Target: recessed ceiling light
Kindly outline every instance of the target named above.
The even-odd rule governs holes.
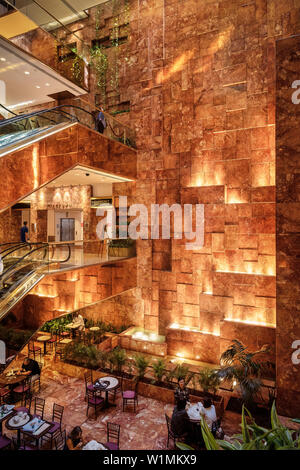
[[[25,71],[24,74],[26,75],[30,75],[30,72],[29,71]]]
[[[37,86],[35,87],[39,89],[41,87],[39,85],[35,85]]]
[[[3,63],[4,62],[6,61],[6,58],[2,57],[0,59]]]
[[[50,86],[50,84],[48,83],[46,83],[45,86]]]

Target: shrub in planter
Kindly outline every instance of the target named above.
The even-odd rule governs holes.
[[[134,356],[134,364],[137,371],[137,379],[140,380],[144,378],[145,374],[150,362],[145,356],[141,354],[138,354]]]
[[[164,360],[162,359],[158,359],[151,364],[152,366],[155,377],[157,383],[161,383],[164,375],[165,375],[165,367],[166,365]],[[152,382],[155,383],[155,381]]]
[[[108,357],[108,361],[111,366],[111,372],[115,371],[117,374],[121,375],[122,373],[122,369],[125,364],[127,359],[126,356],[126,352],[125,350],[118,347],[109,352]]]
[[[98,367],[99,361],[99,353],[94,345],[86,345],[81,342],[73,342],[68,344],[67,344],[64,350],[64,357],[65,361],[75,362],[78,365],[89,368],[94,368]]]
[[[219,371],[208,368],[203,368],[205,369],[200,370],[197,376],[199,384],[205,394],[211,393],[215,395],[220,385],[221,380],[218,374],[218,372]]]

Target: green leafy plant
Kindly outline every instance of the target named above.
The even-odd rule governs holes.
[[[162,359],[158,359],[151,364],[152,366],[156,381],[159,382],[161,382],[163,377],[165,374],[165,369],[166,365],[164,360]]]
[[[213,369],[209,368],[204,368],[199,371],[197,376],[198,380],[198,382],[204,393],[208,393],[211,392],[214,394],[216,393],[219,387],[221,381],[217,371]]]
[[[260,393],[262,384],[261,379],[261,372],[272,365],[268,362],[260,362],[254,359],[258,356],[268,351],[268,347],[262,347],[261,349],[254,352],[249,352],[247,348],[239,340],[234,340],[228,349],[222,353],[220,360],[221,364],[221,369],[219,369],[218,374],[219,378],[229,380],[238,384],[238,389],[243,403],[248,404],[253,403],[255,399]]]
[[[145,374],[150,362],[144,355],[140,354],[136,354],[134,357],[134,365],[137,371],[137,379],[139,380],[143,378],[144,378]]]
[[[127,359],[125,350],[118,347],[117,347],[111,351],[108,355],[108,360],[111,366],[111,371],[115,371],[119,374],[121,374],[123,366],[125,365]]]
[[[281,424],[276,411],[275,402],[273,402],[271,413],[271,429],[267,429],[256,424],[249,411],[248,411],[243,404],[242,415],[242,420],[241,427],[242,433],[232,437],[230,442],[223,440],[219,440],[215,439],[203,418],[201,423],[203,439],[207,450],[293,450],[297,449],[300,450],[300,437],[293,438],[293,432]]]
[[[190,372],[188,367],[183,365],[184,364],[177,364],[174,370],[169,373],[169,380],[175,378],[177,382],[180,378],[183,378],[185,382],[185,385],[188,385],[192,378],[194,374],[193,372]]]

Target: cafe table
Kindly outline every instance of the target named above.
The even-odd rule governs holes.
[[[66,344],[64,345],[71,343],[73,340],[69,338],[64,338],[66,339],[61,339],[63,340],[59,341],[59,344]]]
[[[53,425],[53,424],[45,420],[40,420],[40,424],[35,417],[32,421],[36,420],[34,421],[37,423],[36,426],[31,429],[27,429],[31,427],[31,422],[28,422],[21,430],[22,434],[36,441],[36,447],[39,448],[39,442],[42,437],[46,434]]]
[[[24,412],[22,416],[22,418],[21,416],[17,422],[17,413],[14,413],[13,416],[8,419],[5,423],[5,425],[8,430],[17,431],[17,442],[18,448],[20,445],[20,435],[22,427],[28,423],[32,418],[30,414]]]
[[[15,406],[13,405],[9,405],[5,404],[1,406],[0,407],[0,436],[2,436],[2,422],[9,418],[14,414],[14,410]]]
[[[12,374],[8,372],[6,373],[4,373],[0,374],[0,386],[3,387],[8,386],[12,386],[17,384],[23,381],[29,375],[25,374],[18,374],[16,373]]]
[[[114,390],[119,386],[119,382],[117,378],[108,376],[107,376],[97,379],[94,383],[94,390],[97,391],[105,391],[105,398],[104,409],[107,408],[111,407],[116,405],[109,402],[108,397],[108,392]],[[100,386],[96,385],[100,383]],[[103,387],[101,387],[101,384],[103,384]]]
[[[78,328],[79,330],[80,325],[79,323],[73,322],[68,324],[64,327],[67,329],[73,330],[72,331],[72,335],[73,339],[75,337],[75,333]]]
[[[51,338],[51,337],[47,335],[42,335],[44,336],[40,336],[35,339],[35,341],[43,343],[44,356],[47,352],[46,347],[47,349],[47,344]]]

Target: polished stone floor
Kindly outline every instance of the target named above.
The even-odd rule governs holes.
[[[135,413],[131,407],[123,413],[122,408],[122,400],[119,395],[116,400],[116,406],[99,412],[98,416],[95,420],[93,412],[90,408],[90,417],[86,416],[86,403],[84,399],[85,391],[84,380],[64,375],[55,371],[55,363],[47,361],[42,373],[42,388],[38,395],[46,400],[45,413],[45,418],[51,419],[53,402],[64,406],[63,426],[68,433],[74,426],[82,426],[84,440],[89,441],[93,439],[104,444],[106,440],[106,422],[119,423],[121,427],[120,440],[120,449],[144,450],[159,450],[166,449],[167,441],[167,431],[165,414],[171,415],[173,407],[171,403],[167,404],[156,400],[139,396],[139,402]],[[225,434],[229,436],[239,432],[240,415],[226,411],[222,423]],[[173,447],[172,441],[169,448]]]

